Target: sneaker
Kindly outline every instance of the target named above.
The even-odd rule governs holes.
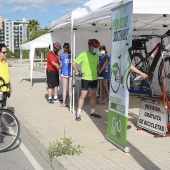
[[[53,102],[59,102],[59,101],[58,97],[57,99],[52,99]]]
[[[81,121],[81,116],[79,115],[80,116],[76,116],[75,120],[77,121]]]
[[[54,104],[53,100],[52,99],[48,99],[48,103],[53,104]]]
[[[100,118],[103,117],[98,114],[94,112],[93,114],[90,114],[90,117]]]

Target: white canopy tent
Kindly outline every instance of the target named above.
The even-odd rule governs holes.
[[[110,0],[100,1],[100,4],[98,0],[92,0],[90,1],[89,1],[82,6],[74,10],[69,14],[55,21],[51,22],[51,29],[52,39],[57,41],[61,44],[65,43],[63,42],[67,42],[71,43],[72,49],[73,58],[75,58],[75,55],[77,55],[82,51],[86,49],[87,49],[87,40],[90,38],[95,38],[94,32],[89,32],[89,30],[87,29],[77,30],[79,31],[73,30],[75,24],[74,22],[77,18],[86,16],[94,11],[110,6],[112,8],[121,4],[122,2],[122,0]],[[105,34],[103,31],[103,36],[104,37],[100,38],[104,40]],[[86,38],[86,41],[84,41],[84,38]],[[107,31],[110,32],[110,29]],[[76,33],[76,38],[75,36]]]
[[[121,0],[110,0],[100,1],[100,4],[98,0],[92,0],[90,1],[89,1],[82,6],[74,10],[69,14],[51,23],[51,29],[52,39],[59,42],[60,44],[64,44],[64,42],[67,42],[71,44],[72,54],[72,59],[81,52],[85,50],[87,50],[87,43],[88,39],[92,38],[96,38],[98,37],[97,33],[95,36],[94,33],[95,32],[90,32],[87,30],[77,30],[76,32],[76,27],[74,30],[74,20],[79,17],[83,17],[83,16],[87,15],[93,11],[97,11],[96,10],[104,7],[105,6],[111,6],[112,8],[116,6],[120,5]],[[108,33],[105,30],[101,35],[100,40],[105,40],[105,38]],[[74,97],[73,99],[73,112],[74,110]],[[73,98],[74,96],[74,87],[73,89]],[[108,41],[106,40],[107,41],[103,41],[103,43]],[[107,31],[110,32],[110,30]],[[75,35],[76,33],[76,37]]]
[[[110,54],[111,46],[111,9],[128,2],[132,0],[104,0],[106,1],[91,0],[86,3],[81,7],[76,9],[69,14],[63,17],[58,20],[51,23],[52,39],[59,41],[62,45],[65,41],[71,43],[72,49],[72,55],[74,59],[81,51],[87,50],[88,47],[87,42],[89,38],[94,38],[98,39],[101,43],[107,47],[108,54]],[[169,0],[164,0],[160,1],[156,0],[155,1],[151,0],[133,0],[133,26],[134,32],[138,34],[144,31],[149,31],[148,34],[152,32],[150,31],[156,30],[169,29],[166,27],[170,26],[170,5]]]
[[[20,80],[22,80],[21,73],[22,57],[22,52],[23,50],[27,50],[31,51],[29,52],[30,66],[30,72],[31,88],[32,86],[33,70],[33,64],[35,52],[35,49],[39,49],[48,48],[52,45],[52,40],[51,35],[52,34],[49,33],[45,34],[27,43],[21,45],[20,48]]]
[[[87,40],[90,38],[97,38],[101,43],[106,45],[109,52],[110,52],[111,30],[110,32],[111,26],[111,9],[120,5],[121,4],[125,4],[131,0],[106,0],[99,3],[98,0],[91,0],[86,3],[81,7],[74,10],[69,14],[51,23],[51,29],[52,39],[59,41],[62,45],[65,41],[71,43],[72,49],[73,59],[82,51],[87,49]],[[133,25],[134,31],[158,30],[159,29],[168,28],[165,26],[170,26],[170,5],[169,0],[162,0],[161,2],[157,0],[154,1],[150,0],[133,0]]]
[[[156,34],[160,35],[165,33],[170,25],[170,5],[169,0],[164,0],[160,1],[156,0],[155,1],[149,0],[134,0],[133,3],[133,34],[135,35],[148,34]],[[91,32],[97,32],[99,39],[101,35],[101,34],[111,28],[111,10],[112,8],[108,6],[104,7],[90,13],[85,16],[77,18],[74,21],[74,25],[77,29],[78,30],[87,29]],[[155,94],[161,94],[160,87],[158,86],[157,79],[157,74],[155,71],[155,75],[153,81],[153,86]],[[150,41],[148,49],[153,47],[156,45],[156,41],[160,41],[159,40],[153,39],[155,40]],[[111,36],[111,34],[107,34],[105,38],[110,40]],[[111,42],[106,44],[107,48],[111,45]],[[125,2],[124,0],[123,3]]]
[[[170,26],[170,5],[169,0],[162,0],[161,2],[157,0],[154,1],[150,0],[134,0],[133,3],[133,25],[134,31],[139,30],[137,31],[150,30],[156,30],[164,28]],[[111,12],[112,6],[108,5],[106,5],[102,8],[98,8],[100,9],[93,11],[82,17],[76,18],[74,21],[74,26],[78,26],[80,28],[91,28],[92,23],[96,23],[96,28],[100,28],[106,26],[109,28],[111,27]],[[122,4],[127,2],[128,1],[122,0]]]

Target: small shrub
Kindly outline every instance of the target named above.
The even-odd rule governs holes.
[[[56,157],[64,155],[74,155],[75,153],[79,154],[83,152],[82,151],[83,147],[79,145],[76,146],[75,144],[74,146],[71,138],[67,138],[63,137],[65,138],[61,138],[61,142],[57,140],[57,142],[50,143],[49,150],[50,161],[52,161],[53,157],[56,156]]]

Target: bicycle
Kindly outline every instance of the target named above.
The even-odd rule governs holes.
[[[150,94],[152,97],[153,93],[152,82],[155,70],[159,60],[161,57],[161,62],[158,69],[158,80],[160,88],[163,89],[162,77],[165,77],[166,94],[169,98],[170,96],[170,89],[169,85],[170,81],[170,57],[167,53],[165,56],[164,52],[170,53],[169,52],[169,50],[165,48],[164,42],[164,38],[170,36],[170,31],[168,31],[163,35],[142,35],[138,37],[142,39],[138,41],[141,41],[142,45],[142,49],[136,49],[136,50],[133,54],[132,51],[134,50],[133,48],[129,49],[129,51],[131,59],[132,64],[138,69],[143,72],[149,75],[147,80],[143,80],[136,83],[135,83],[134,79],[138,76],[137,75],[136,73],[131,73],[130,80],[131,85],[136,88],[142,88],[147,81],[151,90],[150,89]],[[154,38],[157,37],[161,39],[159,43],[157,43],[153,49],[149,52],[147,52],[146,41],[147,41],[152,38]],[[151,63],[150,65],[149,59],[152,55],[155,51],[155,55]],[[138,50],[144,50],[144,53],[145,57],[143,57],[142,53]],[[164,69],[161,68],[165,67],[164,68]]]
[[[0,152],[2,152],[6,151],[14,145],[19,137],[20,133],[20,126],[19,122],[17,118],[12,111],[8,110],[9,109],[4,109],[4,106],[6,106],[6,101],[8,96],[9,98],[8,92],[2,92],[1,90],[0,101]],[[1,76],[0,78],[0,89],[2,89],[2,87],[6,87],[6,89],[8,89],[10,88],[10,84],[6,84],[3,78]]]
[[[117,93],[120,87],[121,84],[122,86],[123,89],[125,84],[126,88],[126,89],[130,90],[129,89],[129,85],[128,78],[130,74],[130,68],[131,64],[130,64],[131,62],[129,56],[127,62],[128,65],[122,74],[121,61],[121,56],[122,55],[118,56],[118,58],[120,62],[120,64],[117,62],[114,63],[111,68],[111,79],[112,81],[113,79],[113,83],[111,80],[111,85],[110,86],[113,92],[116,93]],[[124,83],[124,79],[125,77],[125,81]]]

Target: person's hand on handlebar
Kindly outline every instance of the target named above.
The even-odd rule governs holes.
[[[142,78],[144,80],[148,78],[148,75],[145,73],[139,70],[131,64],[131,71],[136,73],[140,75]]]
[[[142,80],[144,80],[148,78],[148,75],[142,72],[140,74],[142,78]]]

